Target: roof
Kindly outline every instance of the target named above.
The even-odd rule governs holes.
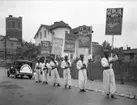
[[[48,25],[41,24],[39,28],[34,37],[34,39],[35,39],[39,32],[42,27],[43,27],[48,30],[50,30],[50,26]]]
[[[58,21],[60,22],[54,22],[54,24],[50,26],[50,30],[52,30],[58,28],[67,28],[71,29],[71,27],[69,25],[62,21]]]
[[[137,53],[137,49],[127,49],[129,50],[124,50],[125,55],[126,54],[131,53]]]

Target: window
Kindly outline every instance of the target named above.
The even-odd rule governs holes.
[[[42,39],[42,32],[40,32],[40,39]]]
[[[18,23],[18,28],[22,29],[21,28],[21,23]]]
[[[44,30],[44,36],[46,39],[46,30]]]
[[[18,28],[18,23],[15,23],[15,27]]]
[[[12,22],[12,28],[15,28],[15,22]]]
[[[10,28],[10,22],[7,22],[7,28]]]

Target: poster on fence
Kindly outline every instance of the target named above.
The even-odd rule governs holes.
[[[41,54],[50,54],[51,52],[51,45],[50,41],[41,41]]]
[[[108,35],[121,35],[122,33],[122,24],[123,12],[123,8],[108,8],[106,12],[106,23],[105,34]]]
[[[53,45],[52,49],[52,53],[56,55],[61,55],[63,43],[63,39],[61,38],[54,37],[53,39],[53,43],[52,47]]]
[[[65,41],[64,52],[69,53],[74,53],[75,51],[75,47],[76,35],[72,34],[66,34],[65,37]]]

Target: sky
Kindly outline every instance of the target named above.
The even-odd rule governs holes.
[[[37,31],[41,24],[50,25],[54,23],[56,21],[63,21],[73,28],[83,25],[92,26],[94,31],[92,40],[95,42],[99,42],[99,44],[102,44],[104,40],[106,40],[111,43],[112,41],[112,37],[111,35],[107,36],[105,34],[106,14],[106,9],[109,8],[123,8],[123,18],[122,31],[122,35],[115,36],[114,39],[114,47],[122,47],[126,48],[127,46],[133,48],[137,48],[137,12],[136,14],[137,8],[137,1],[135,0],[38,0],[0,0],[0,35],[5,35],[5,19],[10,14],[16,17],[22,16],[23,20],[23,39],[27,41],[30,41],[35,42],[34,37]]]

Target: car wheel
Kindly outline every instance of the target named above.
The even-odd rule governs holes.
[[[9,71],[7,71],[7,77],[11,76],[10,75]]]
[[[23,78],[23,75],[21,75],[21,78]]]
[[[31,78],[32,80],[32,76],[28,76],[30,80]]]
[[[15,78],[18,78],[18,75],[15,74]]]

